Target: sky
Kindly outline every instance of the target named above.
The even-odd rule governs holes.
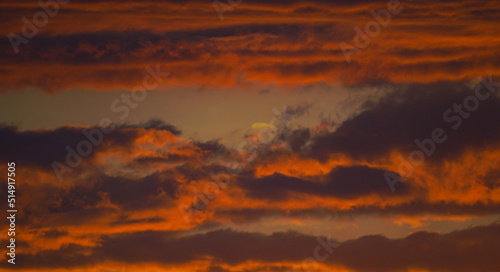
[[[255,1],[245,0],[186,1],[156,0],[134,1],[90,0],[58,0],[24,1],[7,0],[0,2],[0,152],[1,194],[4,219],[0,220],[0,271],[115,272],[143,271],[214,272],[279,272],[314,271],[369,272],[374,271],[439,272],[500,271],[500,1],[360,0]]]

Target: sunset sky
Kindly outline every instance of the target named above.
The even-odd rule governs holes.
[[[0,271],[113,272],[148,271],[210,272],[385,271],[429,272],[500,271],[500,1],[360,0],[309,0],[305,1],[223,0],[208,1],[156,0],[135,1],[89,0],[7,0],[0,2],[0,162],[2,206]],[[15,162],[16,245],[15,264],[8,263],[9,238],[7,164]]]

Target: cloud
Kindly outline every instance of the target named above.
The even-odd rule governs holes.
[[[451,112],[447,118],[443,117],[447,110],[454,110],[454,104],[463,104],[467,97],[475,95],[473,90],[453,84],[436,84],[432,85],[415,85],[406,90],[397,90],[386,95],[378,101],[366,102],[363,112],[344,122],[333,132],[319,135],[313,138],[310,149],[304,149],[307,155],[322,160],[326,160],[330,154],[337,152],[343,153],[358,159],[373,159],[384,156],[392,151],[397,150],[407,153],[419,148],[413,143],[416,139],[420,141],[430,138],[434,129],[442,128],[448,137],[445,142],[436,146],[435,151],[428,159],[435,161],[456,158],[465,151],[471,149],[479,149],[498,148],[498,141],[500,134],[500,119],[500,101],[496,93],[484,101],[479,100],[477,110],[469,113],[466,118],[456,117],[458,112]],[[449,121],[452,117],[461,119],[460,127],[454,130],[457,121]],[[469,112],[464,108],[465,113]]]
[[[498,41],[490,38],[496,34],[495,26],[500,8],[497,3],[480,4],[474,0],[456,3],[426,1],[422,4],[402,1],[403,11],[391,19],[390,25],[381,28],[380,35],[370,38],[370,44],[359,53],[351,56],[353,62],[347,63],[339,44],[345,42],[352,44],[356,34],[353,29],[375,20],[369,11],[387,9],[387,1],[322,1],[265,3],[260,1],[238,5],[235,11],[226,12],[224,24],[220,22],[213,5],[191,1],[182,4],[170,1],[145,1],[141,3],[102,1],[96,6],[74,1],[61,7],[58,15],[50,19],[46,26],[26,44],[21,44],[19,53],[15,54],[9,41],[5,38],[0,44],[0,52],[3,57],[0,91],[20,90],[26,87],[34,87],[49,92],[69,90],[74,88],[100,90],[129,89],[141,82],[144,67],[152,63],[159,64],[173,73],[160,88],[197,87],[220,89],[253,89],[257,91],[270,88],[291,89],[305,85],[332,86],[341,85],[358,86],[397,83],[409,84],[465,81],[482,74],[500,75],[494,61],[498,59]],[[21,18],[39,11],[38,5],[8,1],[2,4],[2,26],[6,33],[20,33],[22,28]],[[415,36],[419,36],[419,44],[406,43]],[[448,22],[452,13],[455,24],[442,26]],[[312,20],[297,20],[297,13]],[[264,19],[277,18],[271,22]]]
[[[339,43],[354,43],[355,29],[375,20],[369,11],[386,9],[387,1],[350,0],[272,1],[245,1],[225,13],[221,23],[210,1],[147,0],[143,1],[71,0],[15,54],[9,39],[0,39],[0,93],[16,95],[17,91],[35,89],[50,93],[77,89],[87,91],[128,90],[142,82],[145,66],[156,64],[173,75],[156,88],[160,91],[203,88],[229,92],[251,91],[287,95],[317,89],[336,92],[339,85],[354,93],[362,86],[393,90],[365,102],[361,111],[339,124],[326,119],[317,127],[285,126],[270,144],[258,146],[255,159],[239,173],[222,177],[230,182],[223,189],[218,182],[218,193],[192,223],[184,220],[179,206],[193,206],[200,194],[214,189],[214,173],[227,172],[228,163],[244,161],[246,157],[224,144],[224,139],[205,142],[184,138],[178,127],[157,119],[137,124],[118,124],[73,172],[65,174],[64,183],[57,182],[51,163],[66,161],[68,150],[89,139],[82,132],[101,130],[96,126],[70,126],[24,131],[14,126],[0,126],[0,162],[15,161],[19,187],[16,194],[18,209],[18,269],[32,269],[101,271],[113,264],[137,265],[137,270],[202,271],[288,271],[314,255],[318,237],[296,232],[276,231],[281,225],[265,226],[265,233],[216,229],[230,223],[240,228],[268,217],[283,218],[304,226],[319,218],[344,219],[369,215],[379,220],[467,217],[479,220],[500,213],[499,135],[500,101],[497,94],[484,101],[455,131],[441,116],[474,92],[462,87],[479,76],[492,75],[495,81],[500,77],[498,28],[500,4],[494,1],[402,1],[404,9],[358,53],[347,63]],[[420,231],[396,240],[373,234],[344,242],[324,263],[326,272],[338,268],[359,271],[500,271],[498,260],[491,257],[499,250],[499,223],[442,234]],[[417,147],[413,140],[429,138],[435,128],[444,128],[448,139],[419,167],[392,193],[383,174],[398,172],[399,155],[406,158]],[[24,15],[29,19],[41,9],[38,3],[8,0],[0,3],[1,26],[5,33],[22,33]],[[284,115],[297,118],[312,113],[312,104],[305,103],[284,109]],[[269,123],[254,123],[255,128],[271,128]],[[0,263],[0,271],[11,269],[10,264]],[[2,185],[0,195],[6,197],[9,189]]]
[[[325,181],[311,181],[287,176],[277,173],[272,175],[259,178],[240,178],[239,185],[248,191],[249,196],[257,198],[263,198],[271,200],[285,200],[291,197],[289,193],[324,196],[349,199],[361,197],[373,194],[382,195],[388,197],[408,194],[411,186],[406,183],[400,183],[396,194],[392,194],[387,185],[384,175],[385,171],[380,169],[373,169],[365,166],[335,167],[329,174],[321,178]]]
[[[175,136],[180,136],[180,131],[171,125],[158,120],[151,120],[146,123],[135,125],[115,125],[111,133],[105,132],[110,129],[97,126],[83,127],[78,127],[64,126],[52,130],[46,129],[21,131],[17,127],[9,126],[0,126],[0,147],[3,151],[0,156],[0,160],[7,161],[13,161],[47,170],[52,170],[52,163],[56,161],[61,163],[65,162],[69,152],[68,148],[76,151],[80,142],[88,142],[93,143],[92,138],[100,144],[92,144],[92,150],[86,159],[92,159],[100,152],[106,152],[112,150],[117,150],[130,148],[138,138],[144,134],[144,130],[159,131],[166,131]]]
[[[34,267],[42,268],[71,267],[77,264],[91,265],[106,260],[129,264],[138,263],[154,263],[166,265],[189,263],[209,257],[220,265],[227,264],[232,266],[250,261],[265,265],[289,263],[290,268],[294,263],[300,263],[306,258],[313,256],[315,248],[322,245],[318,240],[326,241],[327,237],[317,237],[294,232],[277,232],[269,235],[247,232],[238,232],[230,230],[219,230],[206,233],[185,236],[177,232],[162,232],[148,231],[102,236],[100,244],[93,248],[69,245],[56,250],[42,252],[35,255],[20,254],[19,258],[25,260],[18,265],[23,268]],[[400,239],[389,239],[379,235],[366,236],[344,242],[334,250],[325,262],[326,264],[349,268],[358,271],[399,271],[418,268],[434,271],[497,271],[500,267],[498,263],[490,254],[500,250],[498,233],[500,225],[496,223],[486,226],[477,226],[445,234],[422,231],[417,232]],[[56,261],[65,255],[64,261]]]
[[[332,256],[335,261],[358,271],[399,271],[414,268],[435,271],[493,271],[498,270],[500,266],[490,254],[498,249],[498,237],[495,233],[499,231],[499,223],[486,226],[479,226],[446,234],[442,234],[420,231],[412,234],[402,239],[391,240],[381,236],[368,236],[343,243],[336,254]]]
[[[389,220],[403,218],[445,218],[453,214],[454,216],[475,217],[497,214],[500,212],[500,204],[486,204],[478,203],[472,204],[450,203],[428,203],[424,199],[411,201],[407,203],[389,204],[382,207],[370,204],[357,203],[348,209],[337,209],[327,206],[319,208],[315,207],[302,209],[298,208],[287,210],[278,206],[257,208],[253,207],[241,208],[242,209],[230,208],[216,210],[214,218],[220,218],[223,220],[230,220],[235,223],[249,223],[271,218],[291,218],[300,219],[306,221],[310,219],[323,219],[327,218],[340,220],[372,215]]]
[[[89,177],[86,183],[81,183],[74,186],[67,192],[62,192],[55,193],[61,197],[54,205],[50,212],[77,211],[90,206],[94,206],[102,200],[103,194],[112,203],[127,210],[144,209],[162,205],[164,206],[168,205],[168,199],[173,200],[176,196],[178,184],[173,178],[172,173],[165,172],[161,173],[154,173],[148,176],[137,179],[126,178],[122,177],[99,176]]]
[[[119,127],[126,128],[143,128],[149,130],[167,131],[173,134],[173,135],[180,136],[182,133],[178,128],[172,125],[167,123],[163,120],[159,119],[150,119],[149,121],[135,125],[122,125]]]
[[[82,131],[90,133],[93,131],[99,131],[103,137],[102,144],[97,147],[92,147],[101,152],[111,147],[116,148],[118,147],[125,148],[131,144],[138,135],[136,131],[129,129],[116,129],[112,134],[108,135],[102,132],[100,127],[62,127],[52,130],[21,131],[15,127],[4,126],[0,128],[0,147],[3,151],[0,157],[1,161],[14,161],[21,164],[39,167],[45,169],[52,169],[51,163],[55,161],[64,162],[68,153],[67,146],[75,150],[80,142],[89,140]],[[92,151],[89,156],[91,159],[97,153]]]

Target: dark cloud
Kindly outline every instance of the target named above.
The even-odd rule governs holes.
[[[135,159],[134,158],[134,163],[141,165],[141,164],[148,165],[158,163],[176,163],[188,160],[189,158],[186,156],[181,155],[177,154],[167,154],[162,157],[139,157]]]
[[[135,125],[122,125],[119,127],[126,128],[142,128],[150,130],[167,131],[177,136],[181,135],[183,133],[178,128],[160,119],[150,119],[149,121]]]
[[[64,164],[68,153],[67,146],[74,150],[76,150],[79,143],[83,141],[90,141],[83,132],[86,131],[90,133],[94,131],[99,131],[102,135],[102,143],[97,146],[93,145],[93,150],[88,157],[92,157],[96,154],[95,150],[103,151],[109,148],[117,147],[124,148],[130,146],[138,135],[136,131],[130,129],[116,128],[112,133],[108,134],[102,132],[100,127],[83,128],[73,127],[62,127],[52,130],[20,131],[17,127],[5,126],[0,128],[0,148],[2,151],[0,155],[0,160],[7,161],[13,161],[26,166],[33,166],[52,170],[52,162],[57,161]]]
[[[328,175],[324,177],[325,181],[311,181],[293,177],[286,176],[278,173],[260,178],[253,178],[243,177],[239,179],[239,185],[243,188],[247,190],[249,196],[257,198],[265,198],[271,200],[286,200],[290,193],[297,193],[344,198],[355,198],[365,196],[372,194],[378,194],[386,196],[396,196],[408,194],[410,190],[408,183],[397,183],[398,189],[395,194],[391,192],[384,176],[385,170],[371,168],[364,166],[354,166],[350,167],[338,167],[332,170]]]
[[[144,263],[181,264],[203,259],[210,255],[215,262],[234,265],[249,261],[267,263],[293,261],[300,262],[306,258],[314,256],[314,249],[321,245],[318,238],[326,242],[326,237],[316,237],[293,232],[280,232],[267,235],[256,233],[237,232],[230,230],[220,230],[201,234],[184,236],[177,232],[163,232],[147,231],[103,236],[100,244],[94,248],[71,245],[65,246],[58,250],[43,251],[35,255],[18,254],[22,267],[70,267],[76,264],[91,264],[105,260],[126,263]],[[500,264],[490,253],[500,251],[500,224],[496,223],[488,226],[479,226],[444,234],[420,231],[401,239],[389,239],[380,235],[366,236],[353,240],[346,241],[335,248],[326,261],[327,264],[339,265],[359,271],[405,271],[411,269],[425,269],[433,271],[499,271]],[[213,264],[211,269],[219,269]],[[64,262],[60,260],[63,255]],[[8,265],[2,262],[2,266]]]
[[[309,253],[315,246],[316,241],[313,237],[296,233],[275,233],[271,235],[265,235],[257,233],[240,233],[229,230],[221,230],[212,232],[185,237],[170,239],[157,232],[136,233],[103,238],[102,246],[95,253],[113,252],[118,261],[136,262],[159,261],[163,263],[183,263],[198,259],[203,256],[210,255],[223,262],[231,264],[238,264],[251,259],[266,262],[273,262],[283,260],[295,260]],[[139,254],[131,247],[127,247],[131,243],[136,244],[136,249],[140,248],[143,253]],[[276,252],[273,254],[265,254],[266,251]]]
[[[114,177],[97,173],[87,175],[67,186],[62,187],[57,184],[41,182],[23,188],[17,195],[19,206],[23,211],[18,217],[18,222],[31,228],[52,227],[68,225],[74,226],[98,221],[118,212],[137,211],[151,210],[157,208],[170,208],[175,207],[175,201],[178,197],[180,183],[174,178],[175,174],[169,171],[153,173],[144,177],[133,178],[129,177]],[[154,223],[164,219],[155,216],[139,220],[131,219],[123,215],[116,220],[113,225],[127,224]],[[47,236],[55,236],[59,233],[55,231],[47,232]],[[2,197],[6,198],[7,193],[2,191]],[[108,202],[112,207],[101,205]],[[55,220],[46,220],[50,218]]]
[[[453,109],[454,104],[462,104],[466,98],[474,94],[474,90],[453,84],[435,84],[433,85],[415,85],[404,91],[399,90],[390,93],[379,100],[365,103],[363,112],[342,123],[334,132],[320,135],[312,139],[312,144],[306,154],[320,160],[326,160],[330,154],[337,152],[344,153],[355,158],[371,159],[384,156],[395,149],[409,153],[418,148],[414,143],[415,139],[421,140],[430,138],[433,130],[441,127],[449,138],[443,144],[436,144],[435,152],[428,158],[433,160],[452,159],[465,150],[473,148],[498,148],[500,133],[500,101],[497,95],[493,95],[486,100],[481,101],[477,110],[470,113],[470,118],[462,118],[462,125],[454,131],[451,126],[456,122],[446,122],[443,118],[443,114],[449,109]],[[457,113],[453,113],[449,116],[457,116]],[[481,92],[487,92],[485,88]]]
[[[124,216],[122,216],[116,221],[111,224],[112,225],[130,225],[135,224],[152,223],[156,223],[163,222],[167,221],[163,218],[159,217],[154,217],[143,219],[129,219],[128,217]]]
[[[42,130],[22,131],[13,126],[0,126],[0,148],[2,152],[0,155],[0,160],[16,162],[20,164],[38,167],[44,169],[48,169],[52,170],[52,163],[55,161],[65,164],[67,156],[69,152],[67,148],[77,151],[78,145],[82,142],[91,142],[92,144],[92,151],[86,158],[90,158],[94,157],[98,151],[102,152],[111,149],[125,149],[129,147],[140,134],[136,129],[141,128],[149,130],[161,130],[168,131],[175,135],[180,135],[181,132],[175,127],[160,120],[153,119],[147,122],[136,125],[125,124],[116,126],[110,134],[103,131],[111,128],[94,126],[87,128],[65,126],[52,130]],[[99,144],[93,143],[88,137],[95,139]],[[100,137],[103,141],[99,141]]]
[[[290,130],[282,130],[278,136],[277,139],[278,139],[288,144],[288,145],[293,152],[299,152],[305,145],[309,140],[311,136],[311,131],[307,128],[298,128],[300,129]]]
[[[485,216],[495,214],[500,214],[500,204],[485,204],[481,203],[467,204],[462,204],[454,202],[426,203],[425,199],[421,199],[401,204],[380,206],[366,205],[361,204],[346,210],[338,210],[327,207],[322,207],[307,209],[284,210],[272,207],[266,208],[247,208],[219,210],[215,211],[217,218],[228,218],[235,222],[240,223],[253,222],[272,217],[281,217],[307,219],[310,218],[320,218],[346,219],[358,216],[379,216],[383,217],[400,216],[418,216],[427,215],[446,216],[451,214],[462,216]]]
[[[57,229],[53,229],[45,232],[44,235],[47,238],[51,238],[51,239],[63,236],[65,236],[69,233],[66,231],[58,231]]]
[[[483,184],[491,190],[493,190],[499,187],[500,187],[500,169],[494,169],[496,170],[491,170],[478,177],[478,181],[482,182]]]
[[[35,87],[51,92],[77,88],[107,90],[128,88],[141,81],[145,63],[159,63],[174,70],[172,78],[162,84],[166,89],[168,84],[207,88],[235,86],[246,86],[252,82],[272,83],[257,88],[281,87],[322,84],[331,86],[330,82],[341,82],[346,85],[381,84],[388,82],[400,83],[433,82],[444,78],[454,81],[473,78],[478,73],[498,73],[495,65],[500,59],[494,39],[488,44],[476,42],[491,38],[500,8],[494,3],[482,4],[475,1],[461,2],[454,7],[449,3],[425,1],[418,4],[402,1],[404,16],[393,14],[401,22],[384,28],[381,32],[398,39],[389,40],[372,37],[370,46],[364,49],[361,57],[354,53],[350,64],[345,61],[343,52],[339,45],[343,42],[353,44],[355,35],[354,27],[376,21],[369,11],[387,9],[387,1],[352,0],[330,1],[252,1],[225,13],[227,17],[236,18],[238,23],[219,24],[217,13],[212,4],[201,1],[152,1],[141,1],[141,9],[131,2],[96,1],[104,10],[89,9],[76,1],[61,6],[60,13],[64,16],[51,18],[50,23],[26,44],[21,44],[17,55],[7,37],[0,39],[0,51],[2,67],[1,90],[19,90],[25,87]],[[41,9],[36,3],[23,5],[14,2],[11,8],[8,0],[0,12],[6,31],[20,33],[22,26],[21,17],[31,15]],[[404,42],[419,35],[422,46],[418,50]],[[439,37],[460,38],[457,43],[449,44],[440,42]],[[297,22],[294,14],[317,19]],[[450,14],[461,23],[448,24]],[[218,80],[211,75],[216,71],[223,72]],[[260,20],[264,18],[281,17],[279,21]],[[234,64],[225,61],[228,57],[235,58]],[[95,19],[87,23],[88,13]],[[417,21],[425,20],[424,24],[411,24]],[[418,62],[405,60],[419,58]],[[71,29],[66,25],[79,26]],[[27,69],[35,65],[37,69]],[[437,8],[444,12],[436,13]]]
[[[366,166],[352,166],[350,167],[338,167],[332,170],[328,176],[327,179],[326,189],[335,196],[341,198],[353,198],[374,193],[384,195],[395,195],[408,194],[410,191],[410,186],[408,182],[396,184],[398,193],[389,193],[388,188],[387,181],[384,175],[386,171],[382,169],[371,168]],[[397,174],[391,173],[393,174],[397,176]]]
[[[208,154],[222,155],[226,154],[227,156],[228,149],[222,144],[221,144],[219,139],[217,140],[213,140],[205,142],[196,141],[193,143],[203,151],[210,153]]]
[[[304,102],[302,103],[296,105],[288,106],[287,106],[282,114],[286,117],[293,118],[297,118],[309,113],[309,111],[313,104]]]
[[[79,182],[66,192],[62,191],[53,193],[58,196],[58,201],[54,202],[51,212],[66,212],[79,210],[94,206],[102,199],[104,194],[108,197],[111,202],[127,210],[143,209],[155,207],[162,205],[167,205],[169,201],[176,198],[178,184],[171,173],[167,171],[154,173],[143,178],[110,177],[106,175],[97,175],[86,178],[85,182]]]
[[[307,257],[317,245],[316,237],[293,232],[283,232],[266,235],[258,233],[249,233],[235,232],[231,230],[220,230],[202,234],[180,237],[178,232],[166,232],[150,231],[120,234],[102,237],[102,242],[90,251],[89,248],[71,244],[60,249],[44,251],[34,255],[19,254],[19,259],[23,260],[19,267],[72,267],[77,265],[90,264],[106,260],[127,263],[144,263],[153,262],[163,264],[179,264],[191,262],[207,256],[214,256],[216,261],[231,264],[236,264],[251,260],[266,262],[273,262],[286,260],[292,261]],[[65,262],[57,261],[60,257],[68,258]]]
[[[337,32],[333,31],[335,26],[342,27],[337,23],[300,23],[262,24],[248,23],[240,25],[223,25],[216,27],[200,29],[174,30],[165,33],[161,33],[144,30],[114,31],[102,31],[61,35],[54,35],[40,34],[36,36],[36,42],[24,44],[18,54],[14,54],[10,43],[6,40],[0,43],[0,52],[4,53],[4,62],[31,63],[55,63],[76,64],[109,63],[119,64],[125,62],[134,63],[147,60],[156,62],[163,61],[188,61],[199,60],[206,54],[217,56],[225,54],[217,44],[216,40],[209,40],[216,38],[244,36],[257,34],[266,35],[280,35],[280,41],[273,39],[268,41],[277,43],[282,41],[300,42],[301,38],[297,33],[304,33],[312,31],[319,40],[333,39],[339,42],[353,38],[351,33]],[[304,56],[317,54],[317,50],[324,50],[319,47],[315,49],[303,49],[298,52],[287,51],[281,52],[273,50],[259,52],[258,55]],[[252,57],[257,51],[238,47],[231,50],[242,56],[248,55]],[[170,49],[166,51],[162,49],[155,49],[145,54],[144,49],[153,45]],[[200,47],[195,45],[206,42],[206,46]],[[330,54],[337,50],[327,50]],[[190,44],[194,46],[184,46]]]
[[[195,183],[200,180],[211,180],[210,173],[218,173],[227,168],[217,165],[210,165],[199,167],[188,162],[182,164],[174,169],[154,172],[148,175],[135,177],[126,175],[112,176],[99,172],[98,168],[84,173],[80,176],[72,177],[71,182],[62,184],[50,182],[44,179],[24,187],[22,191],[17,192],[18,204],[24,213],[18,215],[18,223],[28,225],[32,228],[70,226],[85,224],[109,219],[110,214],[119,217],[110,225],[123,225],[147,223],[157,223],[169,219],[159,216],[148,217],[139,220],[127,217],[128,212],[151,211],[157,209],[170,209],[177,210],[176,202],[182,193],[189,193],[185,189],[186,184]],[[3,199],[7,199],[7,188],[0,188],[0,195]],[[21,172],[17,177],[21,180],[30,177]],[[2,222],[0,226],[6,226],[7,222]],[[135,170],[140,171],[141,167]],[[50,218],[55,220],[46,220]]]
[[[84,246],[71,243],[60,247],[59,249],[42,251],[33,255],[16,253],[16,262],[15,266],[19,268],[36,268],[38,269],[42,267],[47,268],[72,268],[89,266],[103,260],[103,259],[97,256],[90,257],[88,254],[92,252],[93,248],[91,247]],[[0,267],[11,269],[13,268],[6,265],[13,265],[3,261]]]
[[[341,264],[349,268],[359,271],[405,271],[411,268],[416,269],[425,269],[433,271],[499,271],[500,265],[496,258],[492,257],[492,253],[500,251],[500,224],[496,223],[488,226],[479,226],[446,234],[442,234],[420,231],[412,234],[402,239],[388,239],[382,236],[367,236],[342,243],[336,254],[332,255],[333,262]]]

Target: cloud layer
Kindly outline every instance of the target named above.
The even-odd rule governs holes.
[[[498,62],[498,15],[500,8],[496,1],[463,1],[459,3],[427,1],[416,3],[401,0],[402,11],[392,15],[387,26],[380,26],[379,34],[369,37],[370,43],[359,52],[350,55],[351,63],[347,62],[340,44],[345,43],[355,46],[356,26],[364,31],[367,24],[377,21],[369,11],[380,12],[388,9],[386,1],[321,1],[268,3],[261,1],[243,3],[224,13],[224,21],[220,21],[212,2],[143,1],[140,5],[131,2],[97,1],[92,5],[79,1],[72,1],[59,7],[59,12],[26,43],[18,46],[19,51],[16,55],[8,38],[0,43],[2,77],[1,90],[34,87],[51,92],[79,88],[103,90],[116,89],[130,89],[142,79],[144,67],[152,63],[160,64],[163,69],[172,73],[172,77],[164,83],[164,89],[178,86],[197,87],[258,89],[268,86],[276,86],[286,89],[307,85],[322,84],[333,86],[341,84],[354,85],[389,83],[427,83],[468,80],[484,74],[500,75],[494,63]],[[22,34],[23,16],[29,19],[41,8],[35,3],[22,3],[8,1],[2,3],[2,25],[5,34],[11,33]]]
[[[156,120],[137,125],[116,125],[112,133],[103,135],[102,144],[96,146],[90,156],[83,156],[81,164],[64,173],[64,182],[59,182],[51,164],[54,159],[66,164],[66,145],[75,149],[82,140],[89,140],[83,132],[104,129],[100,127],[63,127],[51,130],[22,131],[14,127],[3,127],[0,132],[4,145],[0,160],[6,162],[14,159],[19,166],[18,175],[25,186],[18,196],[20,212],[18,221],[26,227],[19,239],[28,243],[19,253],[28,261],[23,264],[26,268],[34,266],[66,268],[105,265],[109,262],[154,263],[161,266],[206,265],[231,269],[250,263],[285,267],[295,264],[309,255],[315,238],[300,233],[264,234],[223,230],[207,233],[203,229],[213,229],[228,223],[257,223],[266,218],[291,218],[300,222],[308,222],[312,219],[342,219],[374,215],[395,222],[418,222],[424,219],[449,220],[455,217],[476,218],[498,214],[500,210],[498,131],[498,96],[494,93],[478,105],[455,131],[439,118],[449,108],[475,93],[469,89],[439,89],[428,86],[417,93],[411,88],[393,91],[375,100],[367,101],[361,112],[334,128],[286,128],[268,144],[256,150],[250,163],[243,163],[250,156],[245,152],[240,153],[216,141],[202,142],[187,139],[172,125]],[[483,232],[498,228],[497,224],[444,235],[424,232],[413,234],[401,240],[392,240],[379,236],[364,237],[343,243],[337,254],[322,265],[340,267],[357,271],[398,271],[413,268],[449,271],[472,271],[480,259],[481,271],[494,271],[497,262],[484,259],[495,244]],[[445,129],[449,138],[419,165],[414,164],[412,173],[396,184],[393,193],[385,175],[401,176],[401,161],[411,162],[410,152],[419,148],[411,138],[427,138],[436,126]],[[235,244],[250,244],[250,248],[234,252]],[[66,262],[46,261],[66,255]],[[443,260],[460,259],[461,263],[434,260],[437,256]],[[394,261],[388,263],[382,256],[394,256]],[[234,171],[234,163],[244,166],[238,171]]]
[[[350,100],[337,104],[307,125],[290,121],[279,125],[249,119],[240,121],[254,130],[242,139],[244,146],[232,146],[223,138],[206,141],[188,137],[180,129],[186,124],[170,124],[168,120],[133,121],[103,127],[76,121],[59,127],[23,130],[17,125],[0,125],[0,163],[16,162],[17,248],[18,271],[187,271],[192,272],[293,271],[311,264],[320,271],[500,271],[498,259],[500,226],[496,218],[500,212],[500,108],[499,1],[400,1],[400,12],[392,12],[390,21],[372,36],[356,37],[358,28],[365,32],[377,22],[383,25],[387,1],[263,1],[243,1],[218,15],[212,2],[160,0],[132,1],[97,0],[59,3],[57,12],[32,37],[12,48],[12,33],[26,36],[26,25],[44,9],[35,1],[6,1],[0,3],[3,37],[0,41],[0,95],[27,97],[26,89],[51,97],[53,93],[79,90],[92,98],[96,91],[129,90],[142,83],[147,65],[172,74],[154,91],[191,90],[186,96],[177,95],[179,106],[199,111],[190,102],[198,90],[222,96],[214,107],[207,106],[207,119],[218,115],[220,106],[227,102],[271,104],[264,98],[270,93],[284,95],[347,91],[361,106],[358,110]],[[285,116],[309,117],[330,100],[314,96],[285,111]],[[11,271],[5,254],[0,257],[0,271]],[[340,45],[358,46],[359,51],[347,53]],[[244,95],[250,92],[260,94],[254,103]],[[140,111],[156,114],[155,108],[141,107]],[[8,188],[1,186],[0,194],[7,199]],[[345,115],[334,122],[329,113]],[[0,227],[8,230],[8,221],[0,220]],[[60,115],[73,111],[66,104]],[[12,117],[12,124],[22,124],[22,120]],[[332,252],[332,241],[342,241]],[[7,169],[0,167],[0,175],[7,176]],[[225,100],[224,95],[234,95],[237,99]],[[23,111],[33,117],[34,108]],[[303,261],[316,258],[317,264]],[[329,232],[339,234],[330,240]],[[172,109],[167,116],[179,114]]]

